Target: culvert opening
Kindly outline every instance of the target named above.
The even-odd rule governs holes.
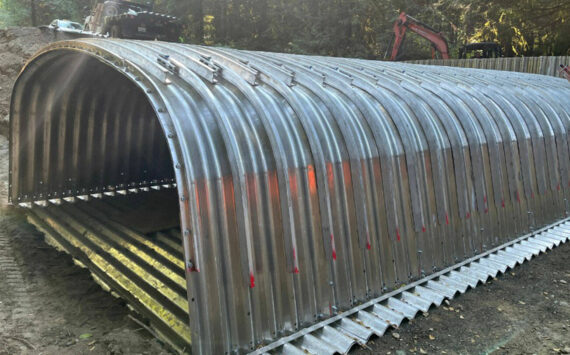
[[[40,55],[25,68],[14,88],[11,108],[10,181],[10,200],[13,204],[33,206],[28,212],[29,220],[45,233],[47,242],[72,255],[79,263],[89,267],[98,283],[121,296],[149,321],[150,325],[161,337],[180,349],[189,347],[190,339],[184,256],[180,231],[180,215],[173,164],[166,138],[153,108],[142,90],[129,78],[93,56],[70,50],[57,50]]]

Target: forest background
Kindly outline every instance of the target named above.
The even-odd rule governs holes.
[[[448,40],[452,57],[456,57],[460,47],[467,43],[490,41],[499,43],[507,56],[570,55],[570,0],[321,0],[155,0],[155,10],[177,16],[185,26],[180,38],[181,42],[234,47],[244,49],[376,59],[385,59],[393,40],[392,26],[399,13],[403,11],[443,33]],[[98,0],[0,0],[0,28],[12,26],[37,26],[50,23],[54,19],[69,19],[82,23]],[[411,33],[406,39],[404,46],[405,59],[424,59],[432,57],[429,42]]]

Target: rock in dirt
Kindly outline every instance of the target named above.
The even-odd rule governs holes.
[[[390,333],[393,335],[391,336],[397,340],[401,339],[400,338],[400,334],[395,332]]]

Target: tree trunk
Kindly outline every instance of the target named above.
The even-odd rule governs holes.
[[[193,25],[194,30],[195,42],[201,44],[204,40],[204,18],[203,5],[202,0],[194,0],[194,5],[192,8],[192,13],[193,11],[192,17],[194,21],[194,27]]]
[[[32,26],[36,27],[37,25],[37,15],[36,4],[36,0],[30,0],[30,12],[31,22]]]
[[[214,24],[215,30],[216,42],[221,43],[227,43],[226,19],[226,15],[227,5],[225,0],[218,0],[215,2],[214,13]]]

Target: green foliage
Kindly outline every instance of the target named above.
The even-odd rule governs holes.
[[[229,46],[247,49],[380,59],[390,52],[393,37],[392,26],[400,11],[404,11],[446,35],[452,55],[457,55],[458,49],[466,43],[489,41],[500,43],[507,56],[518,55],[570,55],[570,0],[324,0],[155,0],[156,10],[178,16],[184,24],[181,40],[188,43]],[[13,25],[31,25],[34,17],[36,24],[46,24],[55,18],[66,18],[81,22],[95,0],[0,0],[0,26]],[[431,47],[428,41],[409,33],[404,43],[404,59],[421,59],[431,57]],[[32,4],[36,5],[35,17],[32,11]]]
[[[15,26],[24,26],[48,24],[54,19],[68,19],[82,23],[84,18],[87,14],[91,5],[91,0],[0,0],[0,27]]]

